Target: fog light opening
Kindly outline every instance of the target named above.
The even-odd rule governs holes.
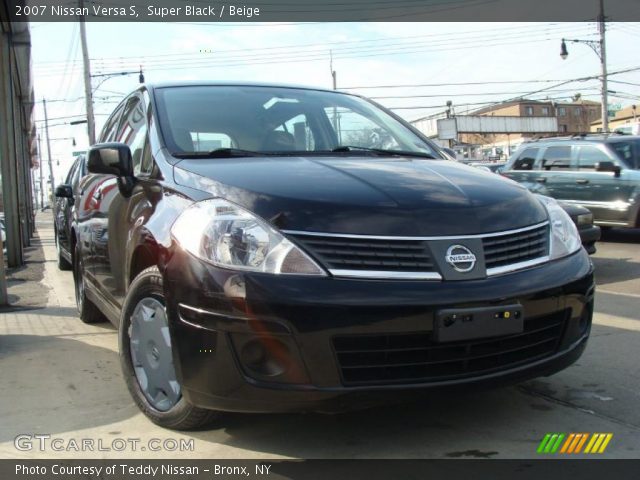
[[[290,369],[291,365],[291,356],[288,347],[283,343],[275,339],[269,338],[263,339],[253,339],[244,344],[240,353],[240,359],[245,368],[256,374],[261,376],[274,377],[282,375]]]
[[[590,325],[590,321],[592,314],[592,304],[590,303],[585,307],[581,316],[579,320],[578,326],[580,334],[581,335],[585,334],[589,329]]]

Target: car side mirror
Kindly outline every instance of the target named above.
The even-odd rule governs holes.
[[[595,166],[595,170],[598,172],[613,172],[616,177],[620,175],[621,168],[613,162],[609,161],[598,162]]]
[[[73,197],[73,191],[71,186],[67,184],[59,184],[55,189],[54,195],[58,198],[68,198],[72,199]]]
[[[87,168],[90,173],[105,174],[110,174],[119,177],[133,177],[133,168],[132,155],[129,146],[123,143],[117,143],[106,143],[94,145],[89,149],[88,156]]]

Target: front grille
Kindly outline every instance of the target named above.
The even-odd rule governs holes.
[[[371,238],[360,238],[296,235],[291,235],[330,270],[362,270],[408,272],[431,272],[435,271],[425,240],[382,240]]]
[[[548,241],[549,233],[547,224],[535,228],[520,232],[483,238],[483,243],[486,266],[488,268],[494,268],[513,264],[535,259],[545,256],[548,252]]]
[[[546,223],[504,233],[453,237],[394,237],[358,236],[291,231],[286,232],[292,239],[306,250],[336,276],[352,276],[378,278],[442,279],[441,273],[431,255],[430,242],[448,240],[453,244],[466,238],[480,238],[482,242],[486,266],[489,275],[504,273],[521,268],[523,262],[545,258],[548,254],[548,242],[549,227]],[[513,269],[508,268],[513,265]]]
[[[557,351],[570,309],[547,315],[525,319],[523,332],[519,334],[467,341],[444,343],[435,343],[430,332],[419,333],[352,336],[333,337],[333,345],[343,384],[349,386],[403,383],[424,383],[473,376],[510,368],[551,355]]]

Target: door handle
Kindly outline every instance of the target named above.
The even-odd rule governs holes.
[[[576,179],[576,184],[584,185],[589,183],[589,180],[587,179],[578,179],[577,181]]]
[[[546,177],[539,177],[535,179],[536,182],[541,183],[546,183],[547,179]]]

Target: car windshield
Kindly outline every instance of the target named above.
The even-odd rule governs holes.
[[[401,152],[418,156],[441,158],[435,149],[395,118],[373,104],[359,97],[342,93],[294,88],[246,86],[186,86],[158,88],[156,94],[160,126],[166,144],[173,154],[179,156],[204,156],[218,149],[217,156],[245,156],[252,153],[317,154],[332,152],[345,155],[366,153],[380,155],[386,152]]]
[[[640,169],[640,139],[636,138],[627,140],[611,142],[611,146],[620,158],[632,169]]]

